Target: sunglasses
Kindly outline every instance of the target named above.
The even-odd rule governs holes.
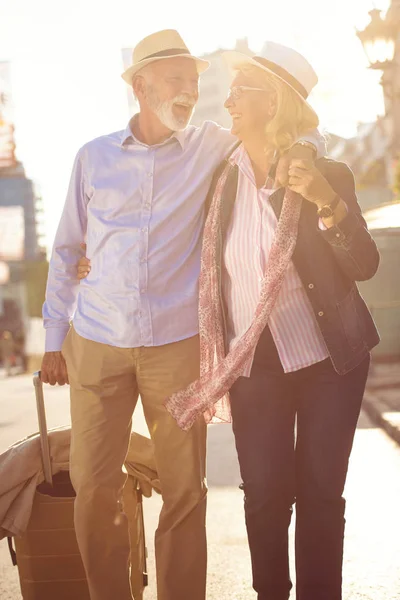
[[[246,86],[240,85],[242,86],[235,86],[229,89],[227,99],[231,99],[236,100],[240,99],[247,91],[258,91],[266,93],[269,93],[269,91],[265,89],[261,88]]]

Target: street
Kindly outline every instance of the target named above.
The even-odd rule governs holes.
[[[375,427],[364,412],[360,418],[346,487],[347,509],[346,541],[344,565],[344,600],[400,600],[400,448],[381,430]],[[207,600],[245,600],[256,599],[251,587],[250,564],[243,515],[243,493],[237,488],[240,482],[231,428],[227,425],[213,425],[209,429],[208,479],[209,484],[208,521],[209,564]],[[0,380],[0,453],[13,442],[37,430],[34,395],[31,376],[20,376]],[[46,386],[45,395],[49,428],[69,423],[68,388]],[[156,600],[154,556],[152,540],[161,503],[159,497],[153,497],[144,503],[147,541],[149,550],[149,572],[150,584],[144,600]],[[17,569],[11,566],[7,545],[4,539],[0,544],[0,600],[20,600]],[[134,429],[140,433],[148,435],[139,405],[134,420]],[[294,564],[292,559],[292,576],[294,580]],[[294,590],[291,599],[295,597]]]

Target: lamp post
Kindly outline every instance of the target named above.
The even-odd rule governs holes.
[[[370,22],[363,31],[358,31],[357,35],[362,43],[369,62],[372,69],[384,70],[392,63],[394,56],[394,51],[396,36],[396,28],[393,23],[388,22],[387,18],[383,19],[381,15],[382,10],[374,9],[369,12],[370,18]]]
[[[381,11],[375,8],[369,12],[370,22],[363,31],[357,31],[357,35],[362,43],[366,55],[370,64],[370,68],[382,71],[381,84],[383,89],[386,119],[390,133],[390,164],[397,160],[400,155],[400,38],[400,0],[393,0],[384,19],[381,15]],[[391,173],[390,179],[392,183],[393,174]]]

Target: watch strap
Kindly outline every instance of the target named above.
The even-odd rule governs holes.
[[[322,217],[327,216],[323,214],[327,212],[329,212],[325,209],[329,210],[331,216],[337,207],[339,203],[341,198],[337,193],[335,197],[332,202],[321,207],[317,210],[317,212],[318,216]]]

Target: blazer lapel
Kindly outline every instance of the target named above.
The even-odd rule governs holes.
[[[239,170],[236,164],[231,169],[228,175],[222,195],[221,204],[221,225],[222,239],[225,239],[226,232],[228,228],[232,215],[234,204],[236,199],[238,183],[238,176]]]
[[[284,196],[285,194],[285,188],[279,188],[271,194],[270,199],[270,201],[278,221],[282,210]]]
[[[270,202],[277,218],[278,220],[281,214],[286,188],[280,188],[270,195]],[[300,217],[300,221],[303,221],[304,219],[313,220],[317,223],[316,208],[314,204],[303,199],[301,213]]]

